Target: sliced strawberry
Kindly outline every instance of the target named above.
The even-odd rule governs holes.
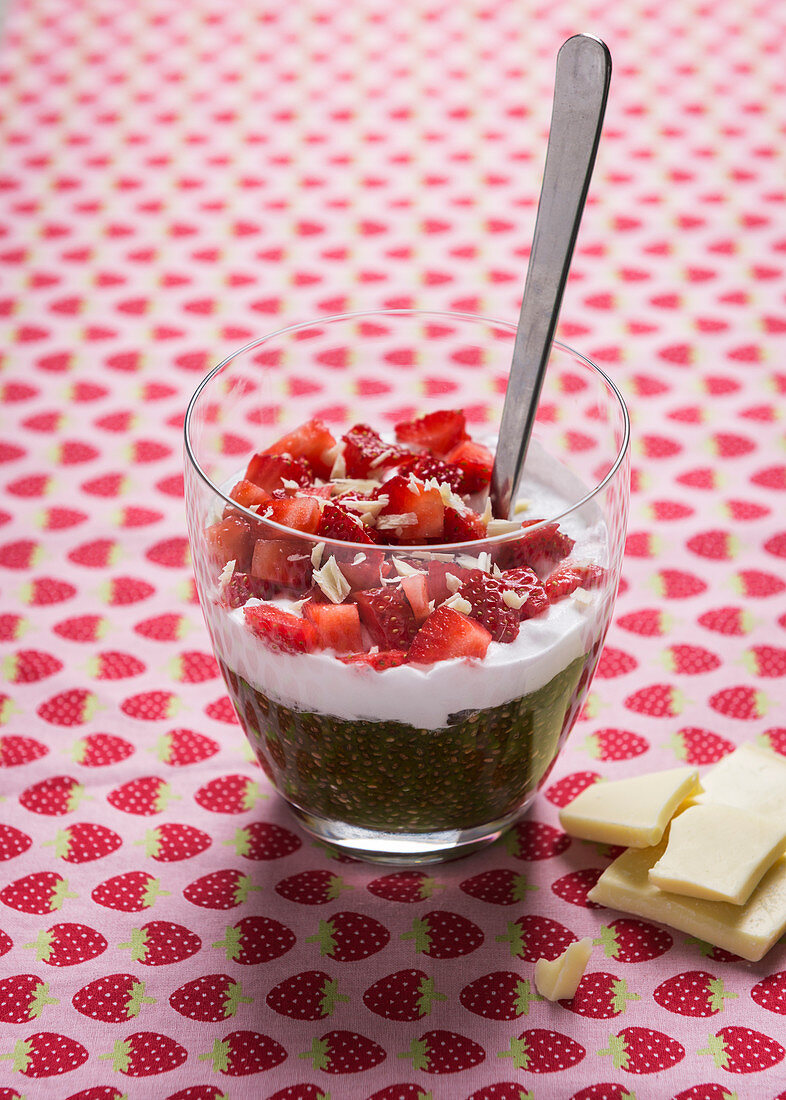
[[[284,487],[284,480],[293,481],[302,486],[308,485],[313,479],[313,472],[309,464],[301,458],[295,458],[284,455],[273,455],[266,453],[258,453],[250,459],[245,478],[270,493]]]
[[[446,460],[460,468],[463,474],[463,478],[458,490],[462,493],[473,493],[485,489],[490,481],[493,464],[493,454],[483,445],[467,439],[461,442],[446,454]]]
[[[424,481],[434,478],[439,482],[448,484],[454,492],[459,492],[464,479],[464,474],[460,467],[448,463],[432,454],[423,454],[406,465],[405,470],[407,474],[412,473],[417,477]]]
[[[406,597],[409,602],[418,625],[422,624],[429,615],[429,600],[426,573],[417,573],[402,578],[401,587]]]
[[[582,565],[563,561],[550,575],[543,585],[547,599],[552,603],[556,602],[571,594],[579,588],[589,589],[600,586],[605,581],[606,571],[602,567],[595,565]]]
[[[411,606],[401,588],[380,588],[355,593],[354,599],[357,605],[361,620],[371,636],[373,644],[384,650],[407,648],[417,632],[418,627]]]
[[[382,551],[363,550],[355,552],[350,552],[343,556],[339,553],[336,557],[340,570],[354,591],[378,588],[382,580],[382,572],[388,570]]]
[[[258,540],[254,547],[250,571],[253,578],[302,592],[310,583],[312,571],[311,557],[304,543],[293,540]]]
[[[472,605],[472,610],[466,613],[474,620],[482,624],[489,632],[493,640],[502,643],[511,643],[518,635],[520,618],[518,610],[509,606],[503,598],[504,586],[501,581],[479,570],[475,570],[470,577],[463,581],[459,590],[460,595]]]
[[[392,542],[407,542],[411,543],[441,538],[443,530],[445,506],[438,488],[427,488],[421,480],[409,475],[395,475],[381,486],[380,494],[389,498],[377,517],[376,531],[380,537]]]
[[[486,525],[480,515],[471,509],[460,511],[450,506],[446,506],[444,516],[443,541],[447,543],[456,543],[474,541],[485,538],[487,534]]]
[[[454,590],[448,587],[447,577],[449,573],[460,581],[468,578],[474,571],[450,562],[444,562],[436,560],[429,560],[428,565],[427,590],[429,599],[439,605],[451,596]]]
[[[528,533],[527,528],[541,522],[536,520],[523,524],[523,536],[499,545],[494,557],[502,570],[526,566],[532,568],[539,574],[548,571],[549,567],[567,557],[576,543],[571,537],[561,531],[556,522],[548,523]]]
[[[228,517],[206,528],[205,535],[209,557],[221,568],[233,559],[240,571],[247,571],[251,562],[255,536],[249,523],[240,517]]]
[[[320,523],[320,508],[315,498],[311,496],[288,497],[281,499],[273,499],[259,513],[261,518],[268,519],[283,526],[306,533],[312,534],[316,533]]]
[[[251,598],[264,598],[271,593],[269,583],[253,577],[247,573],[235,570],[223,594],[223,601],[231,608],[236,608],[242,606]]]
[[[345,664],[366,665],[377,671],[381,671],[402,665],[407,659],[407,652],[403,650],[386,650],[373,653],[356,653],[338,658]]]
[[[352,653],[361,650],[363,646],[358,608],[355,604],[316,603],[312,601],[303,606],[304,616],[315,626],[318,648],[334,650],[338,654]]]
[[[249,509],[258,506],[262,506],[271,500],[269,493],[258,485],[244,478],[237,482],[229,494],[232,499],[242,506]]]
[[[383,471],[392,468],[413,457],[412,452],[395,444],[387,443],[369,425],[357,424],[343,436],[344,455],[347,476],[351,478],[362,478],[381,475]]]
[[[288,455],[294,458],[304,459],[319,477],[329,478],[332,466],[332,459],[324,456],[337,444],[335,438],[325,424],[319,418],[313,418],[286,434],[265,450],[262,454],[278,456]]]
[[[549,605],[549,599],[536,573],[528,567],[521,567],[503,572],[501,579],[505,587],[525,598],[525,602],[519,610],[519,616],[521,620],[535,617],[545,611]]]
[[[483,658],[492,639],[490,633],[483,625],[452,609],[443,606],[434,611],[420,628],[411,645],[408,658],[410,663],[431,664],[437,661],[455,658]]]
[[[339,503],[329,502],[322,511],[319,524],[316,532],[320,537],[349,542],[367,544],[373,542],[362,523],[358,515]]]
[[[312,623],[297,616],[268,604],[260,604],[244,607],[244,617],[251,630],[273,651],[294,654],[310,652],[317,648],[318,643],[316,630]]]
[[[462,410],[439,410],[414,420],[401,422],[395,425],[396,438],[401,442],[417,446],[430,451],[439,456],[444,455],[462,441],[468,439],[465,428],[465,416]]]

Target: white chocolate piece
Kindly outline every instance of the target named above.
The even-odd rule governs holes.
[[[661,889],[688,896],[728,902],[735,905],[744,905],[763,876],[783,853],[786,845],[786,826],[777,820],[731,806],[708,803],[688,808],[671,822],[667,845],[663,856],[649,871],[649,881]]]
[[[695,768],[681,767],[612,781],[598,782],[586,788],[558,813],[562,827],[569,835],[582,839],[639,848],[649,847],[660,840],[669,821],[681,802],[698,790],[698,773]]]
[[[742,745],[721,760],[707,772],[702,781],[703,792],[694,800],[699,804],[718,803],[743,809],[759,814],[774,816],[786,821],[786,758],[772,750],[750,742]]]
[[[592,901],[651,920],[658,921],[754,962],[760,960],[786,930],[786,859],[778,860],[762,879],[743,907],[726,902],[692,898],[661,890],[648,880],[649,871],[662,855],[666,846],[665,840],[650,849],[628,849],[608,866],[587,896]]]
[[[541,958],[536,961],[534,972],[534,980],[537,991],[546,999],[552,1001],[563,999],[571,999],[575,994],[585,970],[592,951],[592,940],[588,936],[570,944],[563,953],[553,960]]]

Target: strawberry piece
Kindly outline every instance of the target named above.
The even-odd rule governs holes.
[[[378,534],[392,542],[416,542],[441,538],[443,532],[445,507],[438,488],[426,488],[423,482],[413,476],[395,475],[381,486],[380,494],[388,497],[388,502],[381,510],[377,518],[376,530]]]
[[[269,502],[271,498],[268,492],[254,483],[246,479],[241,479],[232,489],[229,495],[235,501],[242,506],[249,509],[258,506],[262,506]]]
[[[281,586],[302,592],[310,584],[312,569],[311,557],[304,543],[293,540],[261,539],[255,543],[250,569],[252,577],[275,586]],[[265,594],[273,594],[274,587]]]
[[[343,436],[344,452],[346,467],[346,473],[349,478],[363,478],[380,474],[385,470],[392,468],[413,457],[412,452],[395,444],[386,443],[372,428],[364,424],[357,424]]]
[[[380,588],[355,593],[354,597],[361,620],[371,636],[373,644],[384,650],[407,649],[418,630],[417,623],[411,607],[403,591],[399,588]]]
[[[403,577],[401,583],[402,590],[409,602],[418,625],[422,624],[429,615],[429,600],[427,586],[427,579],[425,573],[419,573]]]
[[[381,651],[374,653],[356,653],[338,658],[345,664],[364,665],[377,671],[381,671],[402,665],[407,659],[407,651],[397,649]]]
[[[502,570],[509,570],[527,565],[538,573],[546,572],[551,566],[567,557],[575,544],[575,540],[561,531],[556,522],[547,523],[531,531],[526,530],[542,522],[536,519],[522,524],[523,533],[520,537],[504,543],[498,547],[494,557]]]
[[[312,623],[297,616],[268,604],[261,604],[244,607],[244,616],[249,628],[269,648],[275,652],[294,654],[311,652],[318,647],[317,631]]]
[[[223,599],[226,604],[233,609],[244,605],[251,598],[264,598],[268,595],[272,594],[270,582],[254,577],[247,573],[234,570],[228,585],[224,588]]]
[[[405,468],[405,473],[414,475],[424,481],[434,478],[439,482],[448,484],[453,491],[458,493],[464,480],[464,474],[461,468],[454,464],[448,463],[432,454],[423,454],[407,464]]]
[[[579,565],[565,562],[553,571],[544,583],[543,588],[550,603],[554,603],[568,596],[581,587],[588,589],[600,586],[606,578],[606,570],[596,565]]]
[[[284,481],[292,481],[301,486],[307,486],[313,479],[313,472],[309,464],[301,458],[295,458],[284,455],[273,455],[265,453],[258,453],[252,457],[247,468],[245,478],[270,493],[277,489],[284,489]]]
[[[518,635],[520,617],[518,610],[510,607],[502,597],[505,587],[499,580],[477,569],[471,576],[462,582],[459,592],[472,606],[472,610],[467,613],[472,619],[481,624],[488,630],[493,640],[502,643],[511,643]]]
[[[260,517],[289,528],[309,534],[315,534],[320,524],[320,509],[316,499],[311,496],[289,496],[271,500],[260,513]],[[260,526],[260,536],[265,539],[266,535],[264,526]]]
[[[547,609],[549,605],[549,600],[543,587],[536,573],[528,567],[521,567],[505,571],[502,576],[502,581],[505,587],[525,598],[525,602],[519,610],[519,616],[521,620],[536,617]]]
[[[463,410],[439,410],[411,421],[402,421],[395,425],[396,437],[398,441],[423,448],[441,457],[468,437],[465,428],[465,416]]]
[[[484,658],[492,638],[490,632],[480,623],[450,608],[443,606],[434,611],[421,627],[413,639],[408,658],[410,663],[431,664],[437,661],[458,658]]]
[[[382,581],[382,570],[387,571],[384,555],[381,551],[365,550],[347,553],[347,560],[342,560],[343,556],[340,552],[336,554],[337,562],[342,573],[353,591],[378,588]]]
[[[340,503],[329,502],[322,511],[316,533],[322,538],[338,540],[348,542],[368,544],[373,542],[362,523],[358,515],[352,512]]]
[[[427,591],[429,600],[438,605],[451,596],[453,590],[448,587],[447,576],[449,573],[460,581],[466,580],[474,571],[454,563],[435,560],[430,560],[428,564]]]
[[[317,418],[313,418],[286,434],[265,450],[262,454],[276,456],[287,455],[297,459],[304,459],[319,477],[329,478],[333,460],[325,457],[325,453],[335,447],[336,440],[323,421]]]
[[[443,540],[447,544],[474,541],[485,538],[487,534],[486,525],[479,514],[470,509],[462,511],[447,505],[444,515]]]
[[[459,467],[463,475],[458,491],[467,494],[477,492],[486,488],[490,482],[493,463],[493,455],[486,446],[467,439],[461,442],[446,454],[446,461]]]
[[[334,650],[338,655],[361,650],[363,645],[361,632],[360,619],[357,606],[353,604],[338,604],[309,602],[303,607],[304,615],[315,627],[317,639],[317,648]]]
[[[254,535],[250,524],[245,520],[236,516],[231,516],[206,528],[205,535],[209,556],[221,569],[228,562],[234,560],[238,569],[246,572],[250,565],[254,542]]]

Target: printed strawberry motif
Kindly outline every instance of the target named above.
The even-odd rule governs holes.
[[[33,974],[21,974],[0,979],[0,1022],[18,1024],[31,1022],[39,1017],[47,1006],[58,1004],[58,999],[49,996],[49,985]]]
[[[176,823],[165,823],[146,833],[143,841],[147,855],[160,862],[174,862],[191,858],[207,849],[212,843],[210,836],[203,831],[191,825]]]
[[[32,837],[13,826],[0,823],[0,862],[12,859],[28,850],[32,844]]]
[[[35,872],[8,884],[0,890],[0,902],[19,911],[34,914],[45,914],[59,909],[67,898],[74,898],[79,895],[68,890],[68,882],[55,872]]]
[[[685,1049],[678,1041],[663,1033],[649,1028],[632,1026],[610,1036],[608,1048],[597,1051],[601,1055],[611,1056],[614,1067],[634,1074],[646,1074],[659,1072],[680,1062],[685,1056]]]
[[[760,736],[759,740],[762,745],[767,748],[782,755],[786,755],[786,729],[782,728],[773,728],[763,732]]]
[[[597,731],[589,736],[584,743],[588,752],[593,758],[605,761],[615,761],[631,759],[644,753],[649,749],[649,743],[644,737],[629,730],[613,728],[606,728]]]
[[[134,627],[135,632],[151,640],[165,642],[172,642],[182,639],[188,631],[189,625],[186,617],[178,613],[167,613],[140,621]]]
[[[38,682],[51,676],[63,668],[62,662],[51,654],[35,650],[20,650],[4,659],[2,669],[5,679],[10,683],[31,683]]]
[[[529,819],[514,825],[504,836],[503,842],[510,855],[521,860],[530,861],[549,859],[565,851],[571,845],[571,838],[561,831],[543,822]]]
[[[408,1051],[399,1053],[399,1057],[411,1060],[413,1068],[431,1074],[443,1074],[461,1072],[482,1063],[486,1056],[484,1049],[475,1041],[458,1033],[440,1029],[426,1032],[417,1039],[413,1039]]]
[[[119,949],[130,949],[132,959],[146,966],[166,965],[178,962],[195,954],[202,946],[200,937],[180,924],[160,920],[149,922],[138,929],[132,929],[130,942],[118,944]]]
[[[364,959],[383,949],[390,940],[390,933],[382,924],[373,917],[352,911],[343,911],[334,914],[329,920],[320,920],[318,932],[306,938],[304,942],[318,944],[321,956],[329,957],[336,961],[349,962]]]
[[[624,704],[628,709],[637,713],[657,718],[673,718],[678,716],[684,706],[684,699],[681,692],[671,685],[662,683],[652,685],[639,689],[624,699]]]
[[[174,796],[170,786],[166,781],[156,776],[146,776],[131,780],[112,790],[107,796],[107,801],[117,809],[123,812],[139,816],[150,816],[162,812],[167,806]]]
[[[696,727],[685,727],[677,732],[669,741],[677,758],[691,765],[701,765],[715,763],[734,749],[734,744],[730,741],[711,731]]]
[[[535,963],[541,957],[551,960],[559,956],[578,937],[559,922],[550,918],[531,914],[520,916],[515,922],[508,922],[506,932],[495,937],[497,942],[510,944],[510,955]]]
[[[237,854],[253,861],[267,861],[282,858],[298,850],[302,845],[300,838],[291,831],[272,823],[255,821],[236,831],[232,840],[223,842],[233,848]]]
[[[712,671],[720,666],[721,662],[718,655],[703,647],[684,643],[671,645],[664,650],[662,659],[665,667],[672,672],[684,675],[698,675]]]
[[[730,606],[705,611],[698,618],[699,624],[709,630],[727,636],[745,636],[753,629],[754,621],[749,611],[739,607]]]
[[[98,699],[93,693],[85,689],[71,689],[54,695],[38,706],[37,713],[43,720],[51,724],[64,727],[71,727],[83,724],[91,720],[98,707]]]
[[[469,954],[478,949],[484,941],[484,935],[478,925],[460,914],[443,910],[434,910],[413,921],[411,930],[400,935],[401,940],[412,940],[416,952],[424,954],[431,958],[454,958]]]
[[[0,768],[15,767],[29,763],[46,755],[49,751],[48,747],[36,739],[21,735],[8,734],[0,737]]]
[[[180,701],[176,695],[171,692],[162,690],[151,690],[128,697],[121,703],[120,708],[127,716],[144,721],[154,721],[173,718],[180,706]]]
[[[604,1019],[618,1016],[626,1010],[628,1001],[641,1000],[638,994],[628,992],[626,981],[606,972],[599,971],[583,974],[573,998],[559,1001],[561,1005],[579,1015],[590,1018]]]
[[[403,1083],[385,1087],[369,1096],[367,1100],[431,1100],[433,1094],[429,1091],[424,1090],[421,1086],[411,1083]],[[280,1100],[300,1100],[299,1097],[286,1097],[282,1096]],[[313,1100],[327,1100],[322,1096],[315,1096]],[[270,1097],[269,1100],[279,1100],[278,1094],[274,1097]],[[303,1100],[311,1100],[311,1097],[304,1096]],[[512,1100],[520,1100],[520,1096],[516,1096]],[[503,1096],[496,1100],[506,1100]]]
[[[12,1052],[0,1055],[1,1059],[10,1059],[13,1069],[30,1078],[44,1078],[71,1072],[83,1064],[88,1058],[88,1051],[77,1041],[69,1037],[53,1032],[39,1032],[17,1041]]]
[[[223,1040],[215,1039],[212,1051],[199,1055],[199,1061],[205,1060],[210,1061],[214,1071],[233,1077],[245,1076],[269,1070],[282,1063],[287,1057],[287,1052],[277,1041],[261,1033],[250,1031],[235,1031],[226,1036]]]
[[[52,966],[73,966],[97,957],[105,951],[108,945],[107,941],[103,935],[95,929],[80,923],[59,923],[39,932],[35,941],[24,945],[26,949],[34,950],[36,959]]]
[[[71,776],[53,776],[27,787],[19,797],[19,803],[31,812],[51,816],[58,816],[71,812],[77,808],[84,794],[83,786]]]
[[[220,1022],[235,1016],[240,1005],[252,1003],[252,997],[244,996],[240,984],[229,976],[222,974],[209,974],[190,981],[181,986],[172,993],[169,999],[170,1006],[181,1015],[188,1018],[204,1022]]]
[[[196,802],[205,809],[217,813],[235,814],[246,812],[251,809],[267,795],[262,795],[257,784],[247,776],[233,774],[215,778],[197,790],[194,796]]]
[[[342,891],[353,889],[339,877],[327,870],[312,870],[300,872],[279,881],[274,888],[279,895],[291,901],[305,905],[321,905],[333,900],[340,895]]]
[[[95,655],[88,663],[87,672],[93,678],[101,680],[119,680],[133,677],[141,674],[146,670],[146,666],[138,658],[131,654],[119,651],[105,651]]]
[[[118,763],[132,755],[135,750],[133,745],[126,740],[116,735],[105,733],[88,734],[75,742],[71,751],[71,758],[77,763],[85,767],[103,767]]]
[[[595,674],[601,679],[611,679],[624,675],[638,667],[638,663],[632,655],[618,648],[606,645],[603,650]]]
[[[49,577],[37,577],[26,583],[22,588],[20,595],[22,602],[31,606],[48,606],[66,601],[74,597],[77,593],[77,589],[69,582]],[[0,564],[5,557],[3,550],[9,547],[0,548]],[[34,556],[37,550],[33,543],[31,547]],[[10,568],[21,568],[17,565],[9,565]],[[27,568],[27,563],[22,567]]]
[[[303,1083],[283,1088],[270,1095],[266,1100],[330,1100],[330,1095],[319,1086],[308,1083]],[[401,1100],[410,1100],[409,1094],[401,1093]],[[204,1100],[221,1100],[220,1096],[211,1097]],[[179,1096],[167,1098],[169,1100],[180,1100]],[[421,1099],[413,1094],[414,1100]],[[191,1098],[183,1097],[182,1100],[191,1100]],[[194,1096],[193,1100],[202,1100]]]
[[[629,918],[619,918],[601,927],[599,936],[593,940],[593,944],[602,946],[606,955],[620,962],[641,962],[658,957],[670,949],[673,943],[672,937],[665,929],[640,920]]]
[[[1,957],[9,952],[13,946],[13,942],[9,936],[4,931],[0,930],[0,957]]]
[[[275,919],[261,916],[250,916],[242,919],[234,925],[225,929],[225,939],[212,944],[213,948],[222,948],[225,952],[226,958],[242,965],[255,965],[273,960],[287,953],[295,945],[296,937],[292,930]]]
[[[459,996],[461,1005],[474,1014],[490,1020],[511,1020],[529,1014],[531,1002],[543,1000],[541,996],[532,989],[530,981],[513,972],[507,971],[494,971],[478,978],[463,987]]]
[[[117,833],[105,826],[96,823],[80,822],[69,825],[58,832],[52,844],[55,856],[69,863],[76,864],[90,862],[104,857],[121,847],[122,839]]]
[[[608,1082],[601,1082],[580,1090],[571,1096],[570,1100],[636,1100],[635,1094],[629,1091],[626,1087],[619,1084]],[[705,1100],[703,1096],[694,1100]],[[712,1100],[709,1093],[706,1100]]]
[[[298,973],[280,982],[269,991],[266,1000],[267,1005],[280,1015],[299,1020],[317,1020],[324,1019],[331,1015],[337,1003],[350,1000],[347,996],[338,992],[338,983],[323,971],[312,970]]]
[[[129,1021],[138,1015],[143,1005],[156,1003],[154,998],[145,996],[145,983],[138,981],[134,975],[123,973],[115,973],[93,980],[76,992],[72,999],[73,1007],[83,1015],[95,1020],[112,1023]]]
[[[582,771],[569,774],[548,787],[543,793],[548,800],[560,808],[566,806],[585,789],[602,778],[599,773],[592,771]],[[590,743],[595,744],[588,739],[588,748]]]
[[[708,1039],[708,1045],[696,1053],[712,1056],[716,1066],[732,1073],[749,1073],[760,1072],[780,1063],[786,1054],[783,1046],[773,1038],[755,1030],[746,1027],[731,1025],[722,1028]]]
[[[182,728],[172,730],[162,736],[156,744],[156,754],[162,763],[175,767],[181,767],[206,760],[216,754],[220,748],[219,743],[213,739],[191,730]]]
[[[193,904],[205,908],[221,910],[231,909],[245,902],[252,891],[259,891],[262,887],[253,884],[252,879],[241,871],[230,869],[224,869],[206,874],[188,885],[183,891],[183,896]]]
[[[112,1052],[99,1055],[99,1059],[109,1060],[114,1070],[131,1077],[145,1077],[171,1071],[183,1064],[187,1057],[187,1052],[179,1043],[167,1036],[153,1032],[139,1032],[128,1036],[125,1040],[116,1040]]]
[[[366,989],[363,995],[363,1002],[370,1011],[387,1019],[399,1021],[414,1021],[429,1015],[434,1001],[445,1001],[445,995],[435,990],[434,979],[429,977],[425,972],[415,969],[404,969],[387,975],[379,979]]]
[[[751,647],[743,655],[743,660],[747,669],[754,675],[766,678],[776,678],[786,675],[786,648],[763,644]]]
[[[204,709],[207,716],[216,721],[237,725],[239,720],[231,702],[228,696],[225,695],[207,705]]]
[[[770,975],[755,984],[750,991],[751,998],[759,1005],[767,1010],[780,1015],[786,1015],[786,971],[781,971]]]
[[[159,897],[168,896],[170,892],[161,889],[159,881],[147,872],[141,871],[129,871],[112,877],[97,885],[91,893],[92,900],[101,906],[122,912],[138,912],[152,906]]]
[[[562,876],[553,882],[551,888],[554,894],[571,904],[586,908],[602,908],[597,903],[589,900],[587,896],[596,884],[602,872],[602,868],[582,868]]]
[[[781,592],[786,588],[786,584],[780,575],[776,575],[762,570],[749,569],[738,571],[733,578],[734,587],[740,594],[749,598],[765,599]]]
[[[387,874],[372,880],[366,885],[369,892],[386,900],[408,904],[426,900],[434,895],[434,893],[445,888],[443,884],[438,882],[424,871],[412,870],[406,870]]]
[[[750,721],[762,718],[768,708],[768,700],[762,693],[747,685],[738,685],[722,689],[711,696],[708,701],[713,710],[727,717],[743,721]]]
[[[526,876],[506,868],[485,871],[459,882],[459,887],[464,893],[479,900],[496,905],[512,905],[524,900],[529,892],[538,888],[528,882]]]
[[[702,594],[707,588],[707,583],[699,577],[687,571],[669,568],[665,568],[658,571],[653,580],[653,587],[657,595],[666,599],[687,599]]]
[[[705,1082],[679,1092],[675,1095],[674,1100],[738,1100],[737,1092],[731,1093],[721,1085],[716,1083]],[[782,1100],[782,1094],[774,1100]]]
[[[706,971],[688,971],[673,976],[660,983],[653,993],[654,1000],[668,1011],[685,1016],[711,1016],[723,1010],[725,999],[736,998],[738,994],[725,991],[723,982]]]
[[[582,1061],[587,1051],[577,1042],[568,1036],[549,1029],[536,1028],[524,1031],[519,1037],[510,1040],[510,1049],[499,1053],[499,1057],[510,1057],[515,1067],[531,1073],[551,1073],[564,1070]]]
[[[616,617],[615,622],[621,628],[631,633],[647,637],[657,637],[667,635],[671,629],[671,618],[665,612],[658,608],[644,608]]]

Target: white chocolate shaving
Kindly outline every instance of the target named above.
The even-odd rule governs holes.
[[[411,512],[400,514],[390,514],[378,516],[376,525],[378,529],[383,530],[403,528],[418,524],[418,518],[416,514]]]
[[[580,587],[573,592],[572,595],[573,602],[581,608],[586,608],[592,605],[594,601],[592,593],[586,589]]]
[[[491,537],[510,533],[521,529],[521,524],[510,520],[491,518],[487,525],[487,534]]]
[[[447,572],[445,575],[445,580],[446,586],[451,593],[456,593],[461,586],[462,582],[455,574]]]
[[[510,589],[504,589],[501,594],[502,599],[508,607],[514,610],[519,610],[526,602],[526,597],[525,597]]]
[[[348,510],[361,513],[362,519],[371,518],[376,518],[380,512],[389,502],[389,497],[382,495],[375,500],[344,498],[341,502]]]
[[[492,563],[491,554],[488,552],[482,552],[478,555],[477,562],[477,567],[483,571],[483,572],[490,573],[492,568]]]
[[[343,444],[338,445],[336,456],[330,472],[330,480],[346,477],[346,463],[344,453]]]
[[[408,484],[411,491],[420,494],[422,487],[422,483],[418,480],[414,474],[410,473],[408,479]]]
[[[395,455],[395,448],[388,448],[375,458],[369,465],[369,469],[375,469],[384,464],[391,455]]]
[[[222,570],[218,580],[218,591],[220,597],[224,595],[230,583],[236,567],[236,559],[227,562]]]
[[[298,491],[301,487],[298,482],[288,479],[282,478],[282,484],[284,489],[291,491]]]
[[[404,577],[418,575],[421,571],[416,569],[411,565],[409,563],[394,557],[392,560],[395,568],[400,577]]]
[[[486,525],[487,528],[493,517],[491,506],[490,498],[487,498],[485,504],[484,511],[481,517],[482,522]]]
[[[349,492],[354,492],[359,495],[363,495],[374,490],[380,483],[379,481],[370,479],[356,479],[340,477],[331,480],[331,488],[333,495],[338,495]]]
[[[351,564],[354,566],[361,564],[367,560],[365,553],[358,552],[353,560]]]
[[[532,502],[528,499],[524,498],[520,498],[516,500],[514,507],[514,514],[518,515],[529,510],[531,507]]]
[[[312,548],[311,555],[312,568],[317,569],[320,567],[325,546],[325,542],[319,542]]]
[[[463,614],[468,615],[472,612],[472,604],[456,592],[452,596],[445,600],[441,606],[445,607],[449,607],[454,610]]]
[[[338,566],[334,556],[330,556],[324,566],[313,571],[313,579],[325,595],[335,604],[341,603],[350,592],[351,587]]]

